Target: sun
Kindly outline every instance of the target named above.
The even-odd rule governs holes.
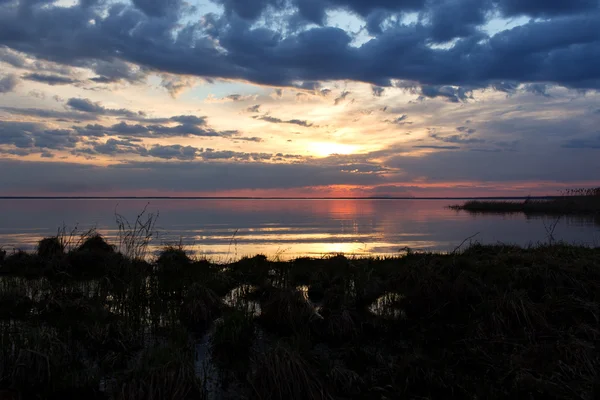
[[[358,151],[358,146],[331,142],[319,142],[313,143],[310,147],[310,152],[318,157],[326,157],[334,154],[345,155],[352,154]]]

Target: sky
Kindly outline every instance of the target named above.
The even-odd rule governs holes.
[[[0,196],[332,196],[466,197],[557,194],[565,188],[600,186],[600,4],[598,0],[132,0],[0,0]]]

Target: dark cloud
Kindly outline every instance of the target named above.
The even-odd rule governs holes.
[[[86,147],[76,149],[72,151],[72,154],[81,156],[96,155],[104,155],[113,156],[121,154],[137,154],[145,156],[149,153],[146,148],[136,143],[129,140],[117,139],[111,138],[104,142],[93,143]]]
[[[257,143],[265,141],[262,138],[258,137],[235,137],[234,140],[244,141],[253,142],[257,142]]]
[[[562,145],[563,148],[582,149],[600,149],[600,135],[589,138],[577,138],[566,141]]]
[[[306,127],[311,127],[314,125],[305,120],[294,119],[288,120],[284,120],[279,118],[273,117],[266,115],[263,116],[253,116],[254,119],[256,119],[272,123],[279,124],[292,124],[301,126]]]
[[[244,100],[244,96],[243,96],[239,94],[231,94],[233,95],[228,95],[227,98],[233,101],[239,101]]]
[[[128,6],[104,3],[94,7],[79,6],[67,7],[50,6],[35,8],[35,12],[19,12],[13,7],[0,7],[0,44],[34,57],[71,66],[94,68],[94,62],[133,64],[146,71],[165,73],[162,84],[173,96],[195,83],[192,77],[236,79],[267,85],[297,87],[299,82],[316,82],[330,80],[356,80],[382,87],[390,86],[394,81],[409,81],[423,86],[423,97],[441,97],[455,102],[469,99],[468,89],[494,85],[504,88],[496,82],[549,83],[575,88],[589,89],[600,88],[600,69],[598,65],[600,50],[600,14],[597,1],[529,0],[435,0],[373,0],[294,1],[272,0],[217,0],[226,10],[224,15],[206,15],[199,24],[183,12],[177,12],[179,5],[168,0],[135,2],[144,13]],[[345,8],[368,21],[373,38],[360,46],[354,46],[354,33],[326,25],[326,11]],[[277,31],[252,22],[271,9],[292,14],[297,12],[321,26],[293,31],[280,27]],[[518,27],[504,30],[488,38],[481,29],[497,9],[507,16],[526,15],[540,18]],[[398,14],[408,11],[419,12],[418,22],[407,25],[398,22]],[[100,72],[96,81],[108,82],[122,75]],[[48,75],[31,76],[49,83],[67,83]],[[437,47],[430,44],[446,40],[452,45]],[[18,65],[21,61],[13,55],[9,62]]]
[[[192,115],[178,115],[180,116],[175,116],[170,118],[171,121],[180,122],[178,123],[187,124],[201,126],[206,125],[206,117],[200,117]]]
[[[142,112],[135,112],[130,110],[124,109],[110,109],[103,106],[97,102],[92,102],[91,100],[83,98],[71,98],[67,101],[66,105],[70,108],[74,110],[86,113],[108,116],[118,116],[132,118],[138,118],[146,115]]]
[[[85,65],[99,75],[90,79],[90,80],[97,83],[112,83],[122,81],[126,81],[132,83],[139,83],[145,80],[149,71],[124,62],[118,59],[108,60],[110,61],[97,60]]]
[[[70,130],[47,130],[44,125],[33,123],[5,121],[0,121],[0,145],[6,145],[13,146],[19,149],[27,149],[24,155],[42,151],[38,149],[47,149],[62,150],[74,148],[80,139]]]
[[[568,1],[556,0],[501,0],[497,2],[501,11],[507,16],[527,15],[532,16],[552,16],[598,10],[598,1],[594,0],[572,0]]]
[[[434,134],[430,134],[431,137],[439,141],[446,143],[469,144],[484,143],[486,140],[475,138],[469,137],[466,135],[454,135],[442,136],[438,134],[432,133]]]
[[[218,132],[211,129],[205,129],[192,124],[181,124],[176,126],[154,125],[149,125],[148,128],[153,133],[153,137],[166,137],[185,136],[208,137],[223,137],[232,136],[238,132],[231,132],[227,131],[223,132]]]
[[[392,120],[386,120],[386,122],[389,122],[398,125],[408,125],[413,123],[411,122],[409,122],[408,119],[408,115],[404,114],[403,114],[398,117]]]
[[[192,123],[184,123],[172,126],[171,125],[155,124],[148,125],[136,124],[129,124],[125,122],[121,122],[110,126],[105,126],[97,124],[89,124],[83,127],[74,127],[82,136],[99,137],[110,135],[119,135],[124,137],[153,138],[182,137],[190,136],[199,137],[218,137],[237,138],[239,132],[235,131],[216,131],[210,128],[205,128]],[[203,119],[189,116],[179,116],[166,119],[166,122],[175,121],[179,120],[183,121],[187,120],[204,124]]]
[[[155,145],[148,151],[148,155],[153,157],[165,159],[190,160],[194,160],[198,152],[202,150],[191,146],[171,145],[164,146],[162,145]]]
[[[444,86],[423,86],[421,89],[421,93],[423,97],[430,98],[434,98],[439,97],[444,98],[451,102],[463,102],[472,99],[472,91],[460,87]]]
[[[545,97],[550,97],[549,93],[548,95],[548,90],[550,89],[550,85],[542,83],[531,83],[533,84],[528,84],[524,85],[523,90],[527,92]]]
[[[47,74],[33,73],[22,75],[22,79],[33,81],[46,84],[53,86],[58,85],[71,85],[80,83],[80,81],[72,78],[59,75]]]
[[[279,189],[338,184],[357,185],[373,183],[383,183],[383,179],[371,174],[359,174],[341,171],[338,166],[309,163],[299,163],[291,164],[231,161],[226,160],[197,162],[134,162],[104,167],[82,164],[74,164],[57,162],[47,163],[17,161],[0,159],[0,189],[6,193],[16,193],[26,191],[37,191],[50,194],[55,193],[73,194],[89,192],[116,191],[134,194],[141,190],[174,191],[188,192],[192,191],[207,192],[221,190],[250,189]]]
[[[23,68],[26,66],[27,62],[26,58],[4,46],[0,46],[0,61],[8,64],[14,67],[19,68]]]
[[[497,91],[504,92],[510,94],[515,93],[519,86],[520,85],[516,82],[493,82],[491,85],[492,88]]]
[[[381,97],[383,94],[385,90],[385,88],[378,86],[373,86],[371,87],[373,96],[377,97]]]
[[[419,149],[423,149],[442,150],[457,150],[461,148],[458,146],[449,146],[431,145],[416,145],[412,148]]]
[[[485,143],[485,140],[478,138],[471,137],[476,131],[475,129],[464,127],[458,127],[457,130],[461,134],[445,135],[438,134],[435,130],[431,130],[429,136],[434,139],[445,143],[466,144],[472,144]]]
[[[27,108],[4,107],[0,107],[0,110],[16,115],[21,115],[42,118],[50,118],[66,120],[76,120],[78,121],[95,120],[96,116],[92,114],[74,111],[61,111],[49,109]]]
[[[334,104],[337,105],[338,105],[348,97],[351,93],[351,92],[345,90],[340,93],[340,95],[334,100]]]
[[[274,155],[267,153],[251,153],[241,152],[226,150],[222,151],[218,151],[211,149],[207,149],[201,153],[201,157],[205,160],[225,160],[248,161],[253,161],[258,162],[271,160]]]
[[[196,81],[192,78],[187,76],[164,75],[160,85],[167,90],[171,97],[175,98],[186,89],[190,88],[195,85]]]
[[[486,14],[489,9],[491,1],[485,0],[441,0],[438,5],[430,10],[429,16],[431,27],[430,37],[435,42],[441,43],[449,41],[455,38],[460,38],[480,35],[478,27],[486,22]]]
[[[256,113],[260,112],[260,108],[261,106],[262,105],[258,104],[247,108],[246,111],[252,113]]]
[[[528,152],[525,156],[522,152],[440,151],[420,157],[395,156],[387,159],[386,165],[407,171],[406,179],[415,179],[421,176],[427,176],[430,181],[441,182],[472,182],[483,181],[496,182],[519,181],[547,181],[562,182],[597,181],[597,172],[600,168],[600,159],[596,151],[583,151],[579,149],[540,148]]]
[[[133,0],[133,4],[149,16],[154,17],[162,17],[170,13],[176,12],[181,5],[181,0]]]
[[[301,17],[305,20],[312,23],[319,25],[324,25],[326,18],[326,2],[321,0],[296,0],[295,3],[298,8],[298,12]]]
[[[12,92],[17,86],[19,82],[18,77],[14,74],[8,74],[8,75],[0,77],[0,94]]]

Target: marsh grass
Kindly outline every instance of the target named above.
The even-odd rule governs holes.
[[[523,201],[492,201],[478,200],[468,201],[461,205],[453,205],[449,208],[459,211],[462,210],[474,213],[523,213],[533,215],[596,215],[600,212],[600,188],[590,188],[588,189],[571,189],[563,191],[560,196],[546,199],[527,199]]]
[[[252,371],[249,379],[256,398],[263,400],[282,400],[286,399],[295,400],[319,400],[332,399],[318,375],[314,367],[297,351],[282,343],[277,343],[267,351],[254,355],[252,362]]]
[[[95,234],[75,246],[64,247],[54,237],[42,244],[36,253],[13,252],[0,261],[0,389],[26,398],[173,399],[226,398],[291,399],[370,398],[408,398],[459,399],[470,398],[593,399],[598,393],[600,326],[600,250],[557,243],[534,247],[472,245],[448,255],[410,252],[400,257],[358,259],[338,256],[282,262],[259,256],[224,265],[191,259],[180,246],[166,247],[153,262],[139,259],[143,252],[133,250],[133,259]],[[201,377],[199,364],[206,367],[216,385]],[[195,345],[200,341],[208,345],[204,354]]]

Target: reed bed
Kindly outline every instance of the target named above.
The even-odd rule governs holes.
[[[148,234],[127,237],[125,246],[112,245],[93,233],[75,246],[65,246],[58,237],[41,240],[36,253],[15,252],[0,257],[0,398],[41,399],[87,398],[104,399],[431,399],[521,398],[536,399],[600,399],[600,249],[554,244],[528,248],[477,245],[449,254],[414,253],[392,258],[348,258],[340,256],[282,262],[259,256],[224,265],[190,258],[183,247],[168,247],[153,260],[142,257],[143,249],[134,250],[136,240],[145,247]]]

